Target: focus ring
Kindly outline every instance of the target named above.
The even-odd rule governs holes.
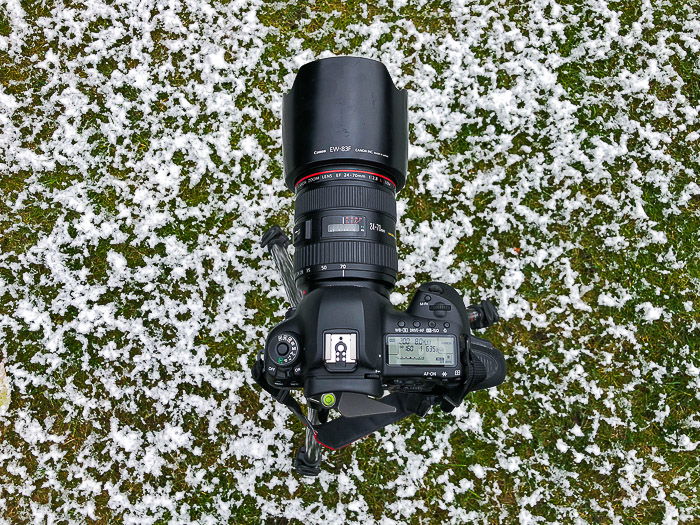
[[[395,196],[391,191],[377,187],[342,182],[338,184],[317,186],[302,190],[296,197],[295,210],[295,217],[297,218],[310,213],[331,208],[369,209],[388,215],[395,221],[397,216]]]
[[[331,242],[320,242],[297,247],[294,256],[294,267],[295,271],[315,265],[338,264],[360,264],[371,265],[388,268],[394,272],[398,271],[398,262],[396,246],[373,242],[338,240]]]

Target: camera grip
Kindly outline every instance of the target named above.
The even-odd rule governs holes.
[[[469,391],[474,391],[489,388],[500,385],[504,380],[507,369],[505,359],[502,353],[498,350],[489,342],[478,337],[472,336],[470,349],[472,358],[473,376]]]

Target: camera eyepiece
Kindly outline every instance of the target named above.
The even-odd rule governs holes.
[[[378,61],[354,57],[333,57],[312,62],[301,67],[290,92],[283,97],[283,146],[286,184],[296,192],[294,239],[295,250],[294,268],[297,285],[307,291],[324,281],[352,280],[376,283],[385,291],[394,286],[398,267],[396,244],[396,192],[406,184],[408,137],[406,92],[395,87],[386,67]]]

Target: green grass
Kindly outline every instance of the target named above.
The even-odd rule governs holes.
[[[605,36],[604,15],[579,3],[563,3],[558,21],[547,6],[539,23],[534,3],[498,2],[478,30],[462,29],[463,20],[475,20],[481,7],[471,4],[462,15],[442,1],[392,8],[333,1],[310,4],[265,3],[255,14],[263,29],[233,42],[246,28],[234,5],[222,3],[214,7],[235,29],[184,8],[176,16],[188,28],[183,34],[156,22],[143,55],[136,59],[128,46],[145,40],[141,27],[130,28],[93,62],[79,62],[113,24],[102,16],[89,20],[81,39],[69,40],[68,24],[58,24],[54,37],[42,29],[41,17],[57,17],[51,2],[23,2],[28,30],[21,48],[0,51],[0,87],[19,102],[8,118],[17,134],[0,154],[0,346],[13,391],[9,413],[0,418],[0,515],[10,522],[28,522],[41,508],[59,519],[107,523],[132,518],[203,520],[209,514],[221,522],[339,522],[387,518],[416,523],[473,522],[514,523],[523,509],[549,522],[660,523],[670,502],[692,523],[699,512],[697,451],[679,451],[671,441],[681,433],[698,442],[698,396],[688,365],[698,363],[700,195],[681,201],[683,190],[698,179],[698,120],[684,111],[700,102],[697,58],[682,38],[684,21],[699,17],[697,6],[673,1],[656,6],[652,25],[626,42],[619,38],[598,58],[581,46]],[[445,139],[428,115],[411,121],[411,143],[427,148],[429,155],[411,160],[399,233],[399,253],[410,276],[396,291],[410,296],[417,283],[438,277],[424,265],[440,255],[416,249],[421,225],[455,224],[454,262],[441,272],[459,271],[454,286],[474,300],[505,291],[504,281],[516,268],[524,279],[512,296],[547,318],[543,326],[532,325],[533,313],[516,316],[489,329],[486,336],[508,355],[509,377],[496,394],[473,392],[456,417],[462,425],[474,411],[481,417],[481,431],[460,430],[451,414],[412,419],[327,457],[323,480],[305,483],[289,470],[293,451],[301,442],[302,426],[246,379],[260,343],[285,309],[257,238],[271,224],[291,225],[293,195],[282,186],[279,97],[300,53],[360,54],[369,37],[359,29],[378,20],[388,24],[369,48],[400,71],[414,113],[445,103],[454,118],[464,111],[465,123]],[[201,66],[200,43],[177,51],[168,46],[189,36],[224,47],[230,63],[258,49],[251,67],[215,79]],[[188,446],[160,452],[161,471],[146,472],[144,454],[150,436],[169,425],[179,425],[192,436]],[[473,98],[505,89],[534,105],[515,126],[482,100],[469,112]],[[645,91],[623,95],[622,71],[645,75],[654,59],[668,68]],[[641,2],[620,2],[607,6],[618,14],[622,36],[644,17]],[[71,80],[90,105],[66,122],[67,106],[54,102]],[[111,88],[114,76],[144,64],[151,73],[149,96],[130,82]],[[132,428],[145,444],[132,455],[114,445],[113,426]],[[74,156],[60,155],[58,135],[68,121],[85,141]],[[147,160],[159,167],[178,166],[182,177],[177,186],[160,191]],[[559,93],[545,90],[522,56],[553,71]],[[626,151],[597,165],[586,163],[600,144],[616,147],[624,142]],[[17,147],[38,155],[57,155],[38,170],[18,162]],[[81,326],[87,309],[109,307],[116,321]],[[27,300],[47,316],[38,330],[16,312]],[[446,94],[447,101],[427,100],[422,92],[426,65],[437,71],[430,87]],[[452,38],[478,73],[470,74],[442,48]],[[647,301],[664,309],[668,317],[647,324],[636,307]],[[111,251],[123,255],[131,275],[119,281],[107,259]],[[173,133],[212,140],[170,149],[162,143]],[[582,287],[590,312],[567,304],[574,283]],[[601,293],[631,295],[621,308],[598,305]],[[93,214],[110,233],[94,236],[81,222]],[[9,11],[0,7],[0,36],[16,32]],[[145,507],[148,497],[162,492],[177,508]],[[36,67],[50,51],[60,56],[57,73]],[[231,94],[232,107],[211,107],[211,93]],[[568,122],[550,103],[556,100],[575,105]],[[663,36],[667,49],[685,49],[663,58],[651,48]],[[245,137],[255,137],[261,155],[243,155]],[[448,190],[431,192],[427,184],[448,173]],[[513,39],[500,39],[509,30],[530,39],[522,52]],[[624,208],[637,198],[648,218],[643,220]],[[651,228],[665,234],[667,243],[647,243]],[[645,498],[629,503],[625,475],[633,492],[647,491]],[[110,504],[110,489],[127,497],[129,505]],[[44,440],[32,441],[31,422],[41,426]],[[252,450],[266,439],[273,441],[261,457]],[[616,326],[634,333],[635,342],[610,330]],[[87,475],[101,485],[93,494],[83,482]],[[655,144],[646,131],[662,134],[671,140]],[[506,213],[508,228],[494,226],[497,214]],[[671,105],[665,116],[654,111],[657,101]],[[522,501],[540,490],[543,496],[529,507]],[[148,229],[145,224],[159,213],[167,219]],[[197,111],[182,115],[181,96]],[[549,253],[542,266],[534,262],[539,249]],[[653,420],[664,406],[670,411],[662,423]],[[612,235],[621,238],[622,248],[605,243]],[[488,468],[482,480],[469,466]],[[557,20],[563,27],[544,40]],[[94,520],[80,513],[94,505]],[[220,509],[223,501],[231,506],[228,518]],[[202,483],[192,481],[192,472],[201,471]],[[88,17],[76,3],[76,19]],[[561,453],[559,438],[571,448]],[[600,196],[618,200],[610,207]],[[521,463],[509,470],[509,457]]]

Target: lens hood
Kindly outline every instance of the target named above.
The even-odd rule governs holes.
[[[299,179],[325,166],[347,163],[363,165],[376,170],[391,178],[399,191],[406,183],[408,145],[407,92],[396,88],[386,67],[380,62],[365,58],[344,56],[316,60],[301,67],[290,92],[284,95],[282,122],[284,167],[286,185],[292,190]]]

